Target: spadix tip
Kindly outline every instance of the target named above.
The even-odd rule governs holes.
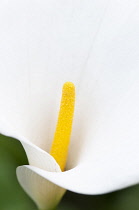
[[[74,88],[75,90],[75,85],[71,82],[65,82],[63,86],[63,88],[66,92],[66,90],[69,91],[71,90],[72,92]]]

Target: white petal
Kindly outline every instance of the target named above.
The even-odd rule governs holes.
[[[24,167],[18,167],[17,170],[17,174],[18,180],[23,188],[26,192],[35,202],[39,208],[41,210],[48,210],[53,208],[57,205],[64,194],[66,190],[59,187],[45,179],[38,175],[32,171],[27,169]]]
[[[122,135],[128,136],[127,129],[130,133],[130,137],[134,133],[133,129],[135,128],[133,125],[138,123],[138,116],[136,119],[133,115],[138,115],[138,87],[134,84],[138,84],[139,72],[139,43],[138,39],[139,33],[139,4],[138,0],[129,1],[131,0],[113,1],[109,1],[109,2],[107,7],[97,34],[95,42],[89,55],[87,65],[86,63],[84,74],[82,74],[81,81],[80,90],[77,96],[75,117],[72,136],[67,169],[70,169],[76,166],[86,155],[91,154],[92,157],[96,156],[101,158],[104,154],[101,152],[105,147],[106,153],[111,154],[111,152],[115,146],[115,142],[117,142],[117,147],[121,147],[121,152],[125,149],[120,146],[122,141],[124,146],[127,137],[122,140],[119,136],[122,131],[118,131],[120,124],[124,127]],[[138,129],[136,129],[136,133],[135,146],[138,138]],[[130,125],[126,119],[131,112],[129,121]],[[131,138],[128,145],[130,149],[132,139]],[[115,115],[117,118],[117,122],[115,125]],[[130,100],[131,94],[134,99]],[[119,106],[123,103],[122,107]],[[116,114],[120,111],[119,115]],[[126,101],[123,101],[125,97]],[[117,134],[116,138],[115,132]]]
[[[28,172],[23,172],[24,171],[30,171],[27,173],[33,174],[37,176],[38,175],[42,178],[46,179],[47,182],[48,180],[57,185],[68,190],[78,193],[85,194],[93,195],[106,193],[121,189],[139,183],[139,168],[136,161],[135,165],[131,163],[133,162],[126,163],[126,169],[120,165],[118,165],[117,160],[116,164],[111,162],[112,161],[106,162],[105,163],[102,159],[100,163],[100,161],[89,161],[83,164],[79,165],[73,169],[71,170],[59,173],[49,172],[46,171],[29,165],[30,166],[24,166],[18,167],[19,172],[21,169],[23,174]],[[18,173],[17,174],[19,177]]]
[[[28,167],[36,173],[50,181],[62,187],[76,192],[90,194],[98,194],[108,192],[139,183],[139,159],[138,155],[139,147],[139,137],[138,133],[139,119],[139,51],[139,8],[136,4],[136,7],[131,7],[129,14],[125,19],[122,25],[114,36],[104,42],[100,44],[100,39],[103,35],[99,36],[94,47],[94,50],[90,57],[87,68],[86,73],[90,79],[84,77],[81,89],[80,91],[83,91],[84,97],[82,101],[82,118],[80,118],[80,130],[82,138],[86,141],[81,155],[80,164],[72,170],[62,173],[53,173],[29,166]],[[77,152],[79,140],[78,143],[74,152]]]
[[[77,137],[84,142],[80,162],[86,162],[79,171],[78,175],[75,179],[75,173],[72,178],[76,181],[73,188],[80,191],[78,192],[99,193],[111,191],[134,184],[139,183],[139,158],[138,154],[139,146],[139,134],[138,130],[139,124],[139,38],[139,5],[131,2],[131,9],[128,10],[128,15],[122,19],[123,24],[118,27],[119,18],[116,22],[116,17],[118,18],[119,13],[115,16],[116,28],[119,28],[116,33],[109,36],[109,31],[106,32],[104,25],[102,28],[95,44],[93,53],[90,56],[86,72],[88,78],[84,76],[81,91],[85,92],[82,101],[82,110],[83,116],[80,120],[79,128],[81,135]],[[74,146],[71,150],[72,155],[78,151],[78,145]],[[81,182],[84,183],[84,187],[81,187]],[[78,180],[79,174],[82,181]],[[110,16],[111,12],[109,12],[108,18]],[[63,182],[58,181],[62,185]],[[65,187],[69,187],[65,183]],[[69,182],[68,178],[66,182]],[[125,3],[126,1],[121,1]]]
[[[114,9],[118,10],[122,3],[122,13],[126,4],[125,14],[123,18],[121,14],[118,19],[119,13],[112,13],[110,9],[113,4],[109,6],[104,24],[100,29],[95,43],[92,52],[88,58],[88,62],[83,75],[79,94],[77,98],[77,107],[79,115],[79,125],[76,121],[76,128],[78,125],[78,131],[74,142],[72,146],[74,145],[73,157],[75,160],[75,154],[82,144],[79,140],[84,142],[80,160],[81,164],[70,171],[62,173],[53,173],[29,166],[28,167],[36,173],[45,178],[62,187],[76,192],[92,194],[107,192],[122,188],[139,182],[139,161],[138,154],[139,146],[138,135],[139,113],[139,101],[138,97],[139,89],[138,81],[139,75],[139,27],[139,9],[137,1],[122,0],[124,1],[115,1],[118,6]],[[116,26],[116,31],[111,31],[109,36],[110,28],[106,30],[104,26],[111,26],[110,21],[110,17],[114,14],[112,20]],[[8,120],[9,112],[15,113],[12,102],[13,98],[10,102],[11,108],[7,115],[4,111],[4,104],[2,107],[3,112]],[[38,110],[40,110],[40,103],[44,107],[45,103],[37,100]],[[36,140],[41,130],[37,133],[33,130],[38,126],[33,126],[32,130],[36,136]],[[41,122],[42,118],[37,118],[35,115],[34,121]],[[36,108],[36,103],[34,110],[28,116],[34,116]],[[21,121],[26,122],[24,119],[27,115],[22,114]],[[37,139],[44,139],[45,133],[43,128],[43,135]],[[17,115],[25,110],[14,109],[18,110]],[[22,105],[25,100],[21,100],[18,105]],[[41,75],[42,83],[42,87],[44,87],[44,81]],[[45,119],[42,123],[43,127],[47,120]],[[25,93],[20,97],[26,98]],[[30,129],[27,122],[25,127]],[[38,94],[38,89],[33,92]],[[45,94],[39,94],[40,98]],[[41,83],[38,84],[40,91]],[[7,102],[4,95],[3,100]],[[69,68],[66,66],[69,72],[71,64]],[[24,89],[28,94],[28,89]],[[55,104],[50,100],[50,104]],[[59,64],[58,68],[63,66]],[[36,111],[38,117],[39,111]],[[40,123],[37,124],[42,128]],[[31,111],[31,107],[27,110]],[[15,117],[16,120],[21,119]],[[9,98],[8,92],[6,89],[8,97]],[[46,113],[39,113],[44,115]],[[20,77],[21,71],[18,76]],[[59,68],[63,70],[65,68]],[[18,97],[16,96],[14,100]]]
[[[87,0],[83,1],[47,0],[35,1],[29,0],[14,0],[9,2],[5,1],[1,1],[0,14],[0,26],[1,30],[0,37],[1,42],[0,51],[0,116],[13,125],[20,134],[31,140],[35,144],[48,152],[50,147],[51,142],[55,128],[61,93],[61,87],[65,81],[69,80],[76,83],[77,86],[91,47],[94,42],[95,36],[103,16],[108,0]]]

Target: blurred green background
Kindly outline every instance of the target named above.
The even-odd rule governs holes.
[[[16,167],[20,165],[24,165],[28,163],[24,150],[19,142],[11,138],[0,135],[0,210],[37,210],[37,208],[30,198],[26,195],[18,183],[16,177]],[[81,195],[70,192],[67,192],[66,194],[57,208],[57,210],[139,210],[139,185],[138,185],[122,190],[104,195],[94,196]]]

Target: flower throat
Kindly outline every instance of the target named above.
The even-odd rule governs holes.
[[[52,145],[50,152],[50,154],[54,157],[56,161],[59,165],[62,171],[64,171],[64,170],[66,163],[68,152],[68,150],[69,146],[73,120],[75,103],[75,87],[73,83],[71,82],[66,82],[63,86],[61,103],[60,106],[59,114],[56,128]]]

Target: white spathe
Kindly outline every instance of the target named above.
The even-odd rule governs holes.
[[[105,193],[126,187],[139,182],[139,134],[138,130],[139,124],[139,31],[139,4],[138,0],[76,0],[72,1],[58,0],[31,0],[17,1],[19,0],[8,1],[2,0],[0,10],[0,26],[1,30],[0,37],[1,42],[0,49],[0,132],[6,135],[11,136],[21,141],[27,154],[30,166],[22,166],[17,169],[17,173],[18,179],[23,187],[30,195],[41,209],[49,208],[53,203],[58,201],[64,193],[64,189],[68,189],[78,193],[93,194]],[[65,172],[59,172],[59,167],[53,158],[48,154],[54,134],[59,106],[62,84],[67,81],[74,82],[77,90],[76,104],[76,108],[69,154],[67,165],[67,169],[72,169]],[[54,199],[47,197],[51,190]],[[41,188],[37,183],[43,183]],[[50,203],[46,202],[48,198]]]

